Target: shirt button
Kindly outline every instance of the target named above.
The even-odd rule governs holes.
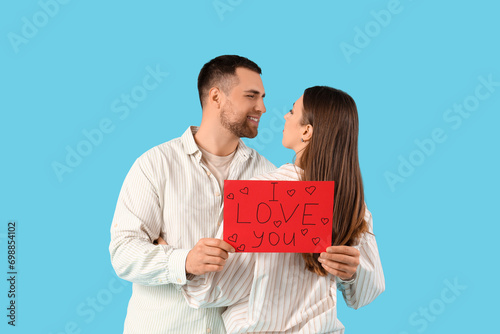
[[[211,172],[209,171],[207,171],[207,175],[210,176],[211,174]]]
[[[211,333],[211,329],[209,328],[207,328],[207,333]]]
[[[177,280],[178,283],[181,283],[182,281],[179,277]]]
[[[220,194],[221,193],[217,192],[216,191],[215,196],[220,196]]]

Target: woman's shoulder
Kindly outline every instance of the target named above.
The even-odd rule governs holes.
[[[300,180],[300,175],[302,170],[297,166],[293,164],[287,163],[276,169],[266,173],[261,174],[252,178],[252,180],[285,180],[296,181]]]

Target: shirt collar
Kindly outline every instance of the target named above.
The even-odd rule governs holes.
[[[194,155],[201,160],[201,152],[195,141],[194,136],[200,127],[196,126],[190,126],[184,133],[181,137],[181,139],[184,149],[185,153],[189,155]],[[238,146],[234,157],[240,157],[246,160],[246,159],[253,156],[254,152],[252,149],[245,145],[240,137]]]
[[[187,128],[187,129],[181,137],[181,139],[185,153],[189,155],[195,154],[200,151],[194,139],[194,134],[198,131],[199,127],[193,126],[191,126]]]

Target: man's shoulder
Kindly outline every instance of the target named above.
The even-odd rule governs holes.
[[[152,175],[164,175],[167,171],[175,166],[183,160],[181,156],[185,155],[182,143],[181,138],[175,138],[153,147],[146,151],[135,160],[134,165],[142,170],[144,173]]]
[[[259,166],[262,171],[262,173],[270,171],[276,169],[276,166],[265,157],[257,152],[256,150],[250,147],[246,146],[246,150],[247,148],[249,150],[251,159],[249,159],[251,163],[255,164],[255,165]]]
[[[148,150],[139,156],[138,160],[145,161],[156,160],[160,158],[172,157],[178,153],[182,152],[183,147],[181,137],[178,137],[153,147]]]

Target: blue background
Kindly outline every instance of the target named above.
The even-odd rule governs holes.
[[[195,82],[203,63],[220,54],[238,54],[250,58],[262,67],[268,113],[262,118],[259,137],[246,141],[277,165],[291,161],[293,154],[281,146],[282,116],[307,87],[320,84],[343,89],[356,99],[360,120],[360,157],[367,203],[374,216],[374,224],[386,280],[386,291],[370,305],[354,312],[340,298],[338,315],[349,333],[479,333],[495,327],[493,317],[500,296],[495,282],[498,272],[498,163],[500,87],[480,88],[488,97],[473,106],[480,76],[500,83],[499,6],[495,1],[400,1],[390,19],[379,12],[392,6],[389,0],[365,1],[131,1],[127,2],[73,1],[47,9],[51,15],[44,14],[37,0],[2,3],[0,13],[1,170],[0,183],[0,257],[1,333],[121,333],[131,290],[130,284],[121,285],[111,267],[108,250],[110,226],[118,194],[127,171],[137,157],[150,148],[181,135],[189,125],[198,125],[202,117]],[[7,221],[18,221],[17,238],[17,327],[7,326]],[[91,147],[91,152],[59,179],[53,168],[54,161],[66,165],[67,146],[74,149],[86,139],[82,131],[96,129],[105,118],[112,122],[112,129]],[[124,94],[139,93],[148,66],[169,73],[126,117],[114,111],[112,104]],[[415,140],[430,138],[435,128],[441,128],[446,140],[428,147],[428,154],[419,153]],[[474,110],[460,122],[445,120],[448,108],[469,102]],[[419,164],[391,187],[385,173],[398,173],[401,157]],[[459,284],[463,289],[451,294],[446,282]],[[341,50],[347,43],[358,50],[349,55]],[[37,23],[40,27],[30,31],[26,22]]]

